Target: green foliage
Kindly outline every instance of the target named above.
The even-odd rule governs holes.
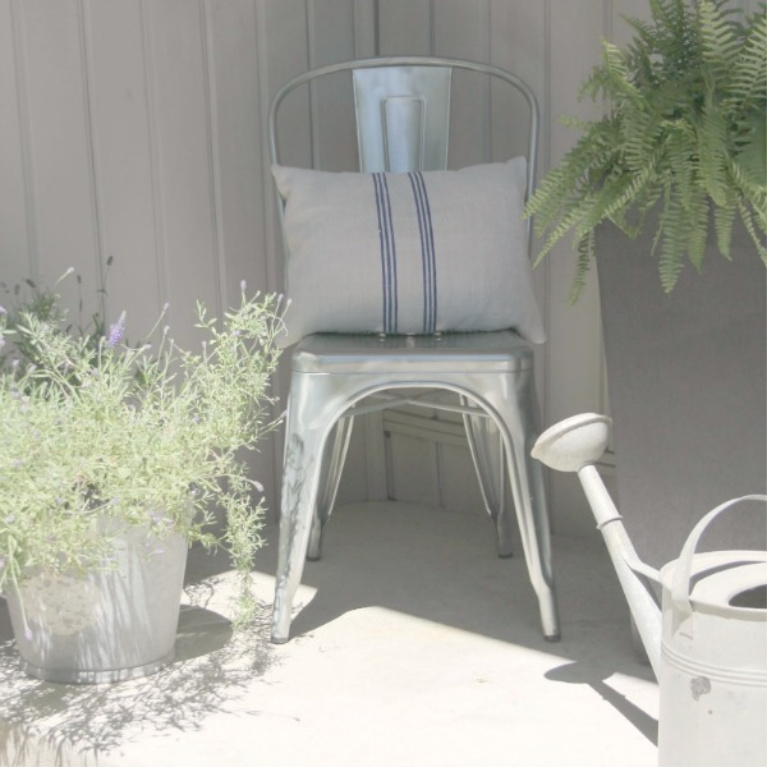
[[[36,348],[25,333],[14,333],[15,327],[25,316],[30,315],[57,327],[57,332],[70,333],[83,340],[95,359],[99,343],[105,332],[104,320],[100,313],[94,313],[86,323],[83,319],[82,277],[71,266],[58,280],[52,288],[42,287],[29,278],[11,288],[5,283],[0,283],[0,290],[5,293],[9,300],[4,313],[4,324],[8,333],[13,336],[15,353],[25,362],[34,364],[38,362]],[[65,315],[60,304],[60,296],[55,292],[58,285],[72,275],[76,281],[79,299],[78,304],[78,324],[65,323]],[[106,295],[106,281],[114,259],[110,255],[105,263],[105,270],[102,284],[97,293]]]
[[[687,259],[700,270],[708,235],[709,210],[713,207],[717,248],[729,259],[732,225],[737,216],[742,220],[762,259],[767,262],[764,234],[767,229],[767,192],[765,150],[767,110],[767,15],[764,5],[741,25],[721,0],[650,0],[652,21],[628,20],[636,34],[625,50],[604,41],[602,61],[583,84],[581,95],[605,102],[607,112],[601,120],[579,124],[583,134],[557,167],[549,172],[527,206],[525,214],[536,217],[536,231],[545,237],[537,262],[570,232],[579,257],[572,297],[578,296],[594,253],[594,228],[609,220],[633,238],[642,230],[649,210],[661,206],[654,241],[659,254],[660,281],[667,292],[672,290]]]
[[[18,583],[32,566],[58,572],[109,566],[116,535],[129,527],[144,527],[161,537],[173,531],[211,547],[225,541],[243,581],[241,621],[246,621],[255,603],[249,591],[253,555],[261,544],[262,488],[249,477],[242,451],[255,449],[262,436],[276,426],[268,384],[280,354],[274,341],[282,326],[278,299],[273,296],[246,298],[244,288],[240,305],[220,322],[207,317],[204,306],[198,305],[199,326],[208,336],[199,354],[178,348],[166,330],[152,332],[152,342],[133,349],[124,343],[125,315],[105,335],[66,333],[60,308],[42,314],[30,309],[19,312],[9,329],[6,310],[0,311],[0,345],[15,346],[0,374],[0,584],[0,588]],[[219,537],[209,531],[217,507],[226,513],[226,527]]]

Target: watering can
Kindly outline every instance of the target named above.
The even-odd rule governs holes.
[[[660,689],[658,753],[660,767],[764,767],[767,763],[767,606],[764,600],[767,587],[767,551],[738,551],[696,552],[699,540],[718,515],[731,512],[742,501],[767,501],[767,496],[752,495],[726,502],[703,516],[692,530],[678,558],[657,570],[640,561],[616,508],[594,464],[601,457],[609,441],[611,420],[601,415],[584,414],[564,420],[545,431],[537,441],[531,454],[553,469],[577,473],[606,545]],[[662,593],[660,606],[656,597],[656,585]]]

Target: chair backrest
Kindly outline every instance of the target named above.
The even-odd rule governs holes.
[[[528,108],[526,156],[527,160],[526,200],[532,194],[535,179],[539,115],[537,103],[531,88],[514,74],[497,67],[464,60],[433,57],[393,57],[350,61],[314,69],[293,79],[278,91],[272,99],[268,119],[269,148],[272,163],[280,164],[280,151],[277,135],[278,112],[286,96],[301,86],[313,85],[321,79],[345,72],[352,73],[359,170],[366,172],[402,172],[418,170],[443,170],[448,166],[451,96],[454,71],[473,72],[509,86],[524,97]],[[531,235],[531,222],[528,220],[528,241]]]

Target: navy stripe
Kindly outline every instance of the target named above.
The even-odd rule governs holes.
[[[427,258],[426,256],[427,248],[420,195],[415,173],[409,171],[408,176],[413,194],[418,223],[421,245],[423,305],[422,328],[422,332],[428,332],[429,300]]]
[[[437,287],[436,258],[430,206],[425,183],[421,172],[408,173],[413,191],[418,220],[422,254],[423,292],[423,332],[432,333],[436,332],[437,310]]]
[[[397,255],[394,226],[387,180],[386,175],[382,174],[389,228],[391,246],[390,253],[390,283],[391,303],[392,307],[391,316],[390,333],[398,333],[398,292],[397,269]]]
[[[383,225],[379,185],[377,175],[372,174],[376,203],[380,248],[380,252],[382,279],[382,305],[383,315],[382,322],[384,329],[386,326],[386,317],[387,297],[385,273],[386,273],[386,259],[385,254],[386,250],[384,229]]]
[[[385,333],[396,333],[398,305],[397,288],[396,250],[389,192],[386,179],[384,173],[373,173],[373,177],[376,199],[381,255],[383,328]]]

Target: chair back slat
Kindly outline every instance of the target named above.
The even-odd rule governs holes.
[[[444,170],[447,166],[449,135],[451,69],[444,67],[388,67],[353,70],[353,76],[360,170],[364,172],[398,172],[432,170]]]

